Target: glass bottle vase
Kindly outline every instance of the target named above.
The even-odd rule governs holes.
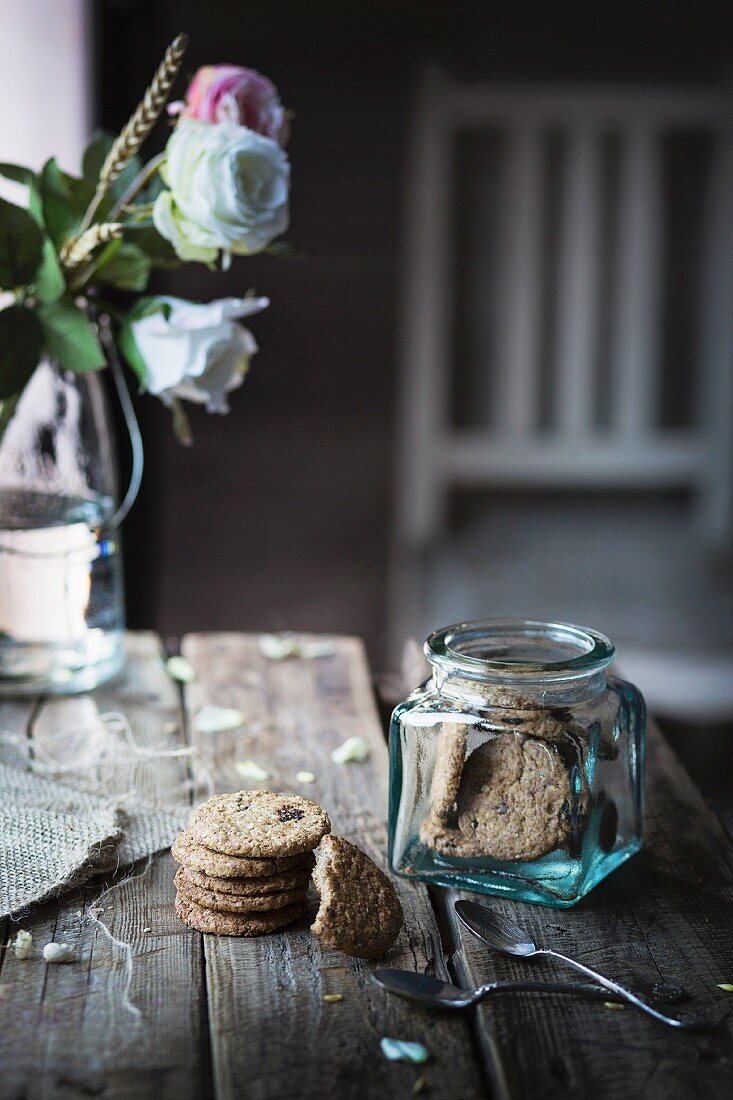
[[[116,512],[118,488],[114,431],[104,383],[99,373],[78,375],[61,369],[53,360],[41,360],[4,425],[0,439],[0,696],[87,691],[116,674],[124,660],[124,609],[121,556]]]

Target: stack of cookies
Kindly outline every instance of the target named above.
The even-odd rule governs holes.
[[[172,854],[181,866],[175,875],[177,915],[190,927],[203,932],[235,936],[255,936],[282,928],[301,918],[307,911],[306,894],[315,862],[313,851],[331,828],[328,815],[320,806],[303,797],[256,790],[214,796],[194,811],[187,827],[172,845]]]

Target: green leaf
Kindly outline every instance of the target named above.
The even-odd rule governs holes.
[[[118,240],[119,247],[109,261],[98,263],[96,275],[104,282],[124,290],[143,291],[147,286],[152,265],[150,260],[137,245],[126,241]]]
[[[131,308],[128,314],[129,321],[137,321],[155,314],[159,312],[163,314],[166,320],[169,320],[172,310],[171,303],[163,298],[156,296],[145,296],[138,299]]]
[[[105,269],[112,261],[122,246],[122,238],[118,237],[108,242],[93,258],[90,262],[92,266],[88,277],[88,281],[97,280],[101,277]]]
[[[40,189],[44,220],[49,236],[57,248],[74,232],[86,209],[86,204],[74,195],[71,185],[71,178],[61,171],[53,157],[44,165],[41,175]]]
[[[49,237],[44,237],[43,244],[42,261],[36,276],[35,283],[37,294],[42,302],[54,302],[62,296],[65,290],[65,279],[54,247]]]
[[[28,189],[28,212],[40,226],[44,227],[43,213],[40,192],[40,182],[37,174],[29,169],[23,167],[5,163],[0,165],[0,176],[25,185]]]
[[[93,196],[103,164],[115,140],[111,134],[99,130],[91,139],[83,155],[82,166],[83,178],[78,189],[80,196],[82,192],[89,195],[85,207]],[[138,156],[133,156],[126,165],[121,174],[109,187],[99,208],[100,220],[117,200],[123,195],[142,168],[142,162]]]
[[[147,184],[137,195],[134,202],[139,205],[148,205],[152,206],[159,194],[166,190],[166,186],[158,171],[155,173]]]
[[[118,336],[118,346],[127,362],[138,378],[142,389],[146,388],[147,381],[147,366],[135,342],[133,335],[129,317],[123,319]]]
[[[44,235],[42,245],[41,261],[35,277],[36,290],[41,301],[54,301],[64,293],[65,281],[53,243]],[[0,164],[0,175],[26,186],[28,190],[28,213],[41,230],[45,230],[45,226],[39,178],[36,173],[24,167],[8,164]]]
[[[43,238],[40,228],[28,212],[20,207],[0,199],[0,287],[10,290],[31,282],[40,264],[43,246]]]
[[[43,216],[40,198],[39,180],[37,174],[28,168],[11,164],[3,163],[0,166],[0,176],[21,184],[28,188],[28,212],[39,225],[43,228]]]
[[[23,305],[15,304],[0,312],[0,399],[4,402],[22,390],[35,369],[42,351],[43,336],[38,317],[31,309]]]
[[[40,265],[43,248],[43,234],[28,211],[5,200],[0,198],[0,287],[7,290],[30,283]]]
[[[28,186],[36,180],[36,174],[31,170],[22,166],[6,163],[0,163],[0,176],[15,182]]]
[[[85,373],[103,368],[106,363],[100,344],[83,312],[68,298],[61,299],[38,307],[38,312],[43,328],[45,346],[50,356],[55,357],[63,368],[78,373]]]
[[[82,177],[96,186],[103,165],[114,143],[115,137],[108,132],[100,130],[95,132],[91,137],[84,151],[82,159]]]
[[[152,265],[161,268],[174,268],[180,266],[181,262],[170,243],[158,233],[151,220],[143,224],[125,225],[125,236],[139,247],[148,257]]]

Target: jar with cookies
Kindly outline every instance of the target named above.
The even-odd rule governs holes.
[[[598,883],[642,847],[643,783],[646,729],[644,700],[635,686],[607,674],[616,652],[608,639],[594,630],[553,622],[499,619],[454,625],[431,634],[424,647],[433,675],[393,711],[390,734],[390,865],[397,874],[429,882],[558,907],[573,906]]]

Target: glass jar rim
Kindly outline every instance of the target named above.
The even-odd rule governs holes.
[[[512,618],[498,618],[453,624],[431,634],[425,642],[424,651],[431,665],[446,673],[484,682],[512,680],[555,681],[591,676],[608,668],[615,656],[615,647],[606,636],[592,629],[561,622]],[[546,643],[568,647],[568,657],[561,660],[523,659],[509,659],[499,656],[476,656],[466,651],[485,642],[500,643],[502,639],[515,641]]]

